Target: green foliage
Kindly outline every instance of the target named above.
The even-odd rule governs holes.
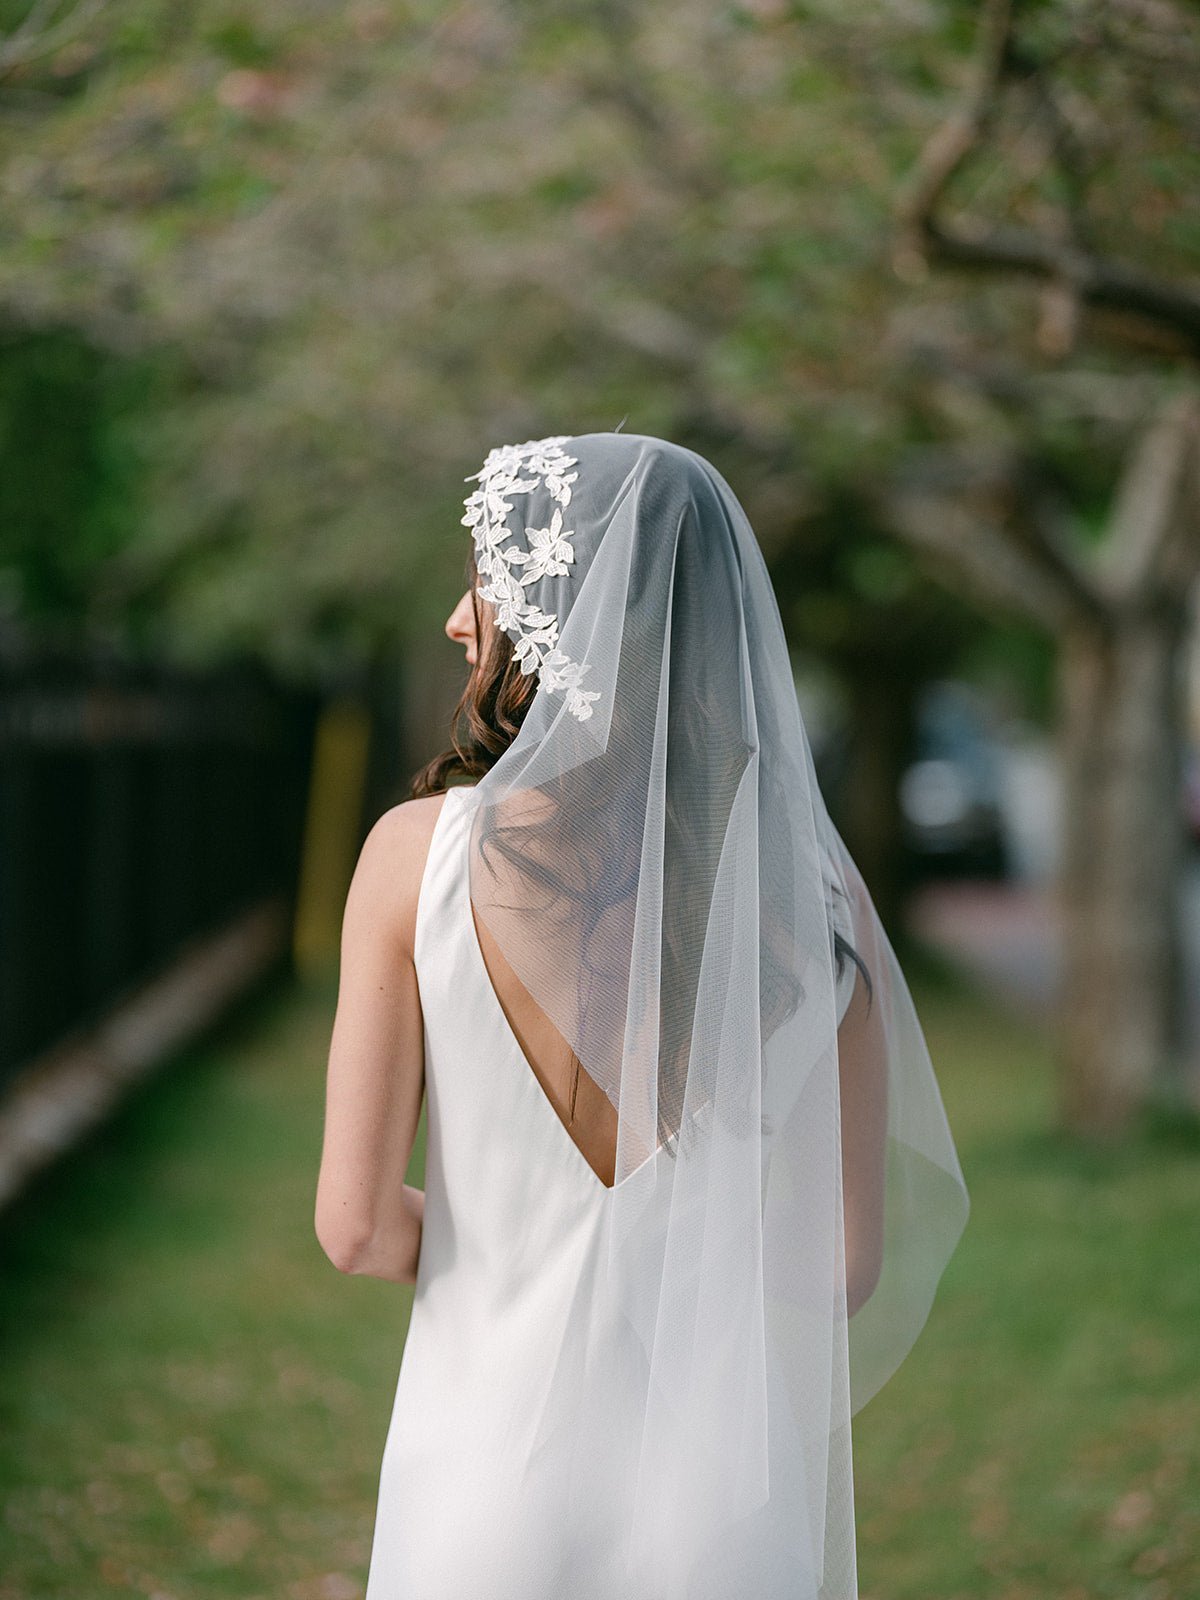
[[[142,417],[143,506],[109,588],[180,647],[209,652],[254,638],[292,665],[336,647],[331,617],[355,618],[347,649],[366,652],[441,615],[465,554],[453,490],[494,441],[616,425],[677,436],[712,454],[744,499],[767,549],[816,538],[806,515],[826,490],[867,489],[885,465],[928,438],[1006,439],[1053,458],[1085,527],[1115,453],[1112,439],[1061,423],[1052,404],[964,404],[913,357],[931,345],[967,372],[1002,366],[1019,389],[1063,364],[1038,346],[1036,297],[1025,284],[897,274],[891,258],[893,208],[903,176],[967,78],[979,7],[942,4],[931,11],[759,1],[716,9],[681,0],[646,10],[590,3],[284,5],[281,0],[144,1],[98,12],[74,40],[0,83],[0,170],[8,206],[0,234],[0,312],[12,328],[68,327],[119,359],[167,350],[172,379]],[[989,153],[955,179],[955,202],[992,221],[1025,224],[1069,212],[1096,247],[1184,280],[1197,267],[1195,85],[1183,12],[1043,6],[1021,12],[1021,50],[1060,81],[1080,147],[1068,165],[1046,158],[1045,114],[1028,73],[1010,88]],[[1111,375],[1171,367],[1173,355],[1133,344],[1106,359]],[[1096,364],[1087,324],[1078,354]]]
[[[411,1304],[411,1290],[334,1273],[312,1235],[326,1048],[334,998],[332,979],[298,991],[277,988],[166,1069],[67,1165],[44,1178],[0,1224],[0,1267],[5,1283],[0,1371],[0,1496],[6,1506],[4,1600],[107,1592],[197,1600],[317,1600],[362,1594],[381,1452]],[[904,1365],[854,1421],[861,1594],[901,1600],[1065,1600],[1145,1594],[1184,1600],[1200,1586],[1196,1431],[1200,1425],[1199,1278],[1186,1270],[1200,1190],[1194,1146],[1165,1130],[1108,1153],[1065,1143],[1046,1132],[1054,1112],[1048,1041],[982,1004],[944,962],[911,960],[916,996],[971,1193],[972,1213],[920,1339]]]
[[[86,615],[97,596],[97,584],[107,562],[128,540],[136,512],[137,468],[125,429],[129,416],[144,402],[145,384],[134,365],[110,360],[70,331],[12,338],[0,346],[0,460],[0,593],[3,609],[45,623]]]

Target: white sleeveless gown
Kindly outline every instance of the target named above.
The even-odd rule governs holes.
[[[366,1600],[662,1600],[658,1594],[635,1594],[615,1563],[618,1535],[634,1475],[622,1445],[635,1435],[644,1362],[617,1328],[603,1329],[602,1393],[596,1393],[596,1366],[573,1414],[547,1400],[553,1376],[560,1396],[583,1369],[585,1341],[597,1339],[592,1283],[598,1274],[609,1191],[589,1166],[538,1084],[491,985],[471,916],[466,855],[474,785],[449,789],[435,824],[418,899],[414,953],[424,1020],[427,1130],[424,1222],[412,1314],[382,1461]],[[810,1575],[795,1571],[793,1529],[782,1515],[796,1463],[777,1458],[771,1480],[781,1491],[737,1544],[705,1563],[704,1600],[800,1600],[817,1592]],[[563,1479],[563,1430],[587,1427],[596,1453],[583,1517],[569,1511]],[[662,1151],[627,1181],[649,1180]]]

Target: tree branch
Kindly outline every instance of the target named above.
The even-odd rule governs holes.
[[[989,0],[982,10],[977,37],[975,78],[963,101],[927,141],[895,207],[898,236],[894,260],[900,273],[914,257],[927,265],[932,256],[944,264],[985,271],[1026,274],[1066,288],[1077,303],[1137,315],[1181,339],[1192,354],[1200,357],[1200,289],[1191,284],[1176,284],[1104,256],[1086,247],[1084,218],[1072,216],[1070,238],[1059,238],[1030,229],[993,225],[966,216],[950,220],[938,215],[952,178],[979,148],[994,119],[1006,72],[1016,70],[1034,77],[1042,105],[1052,110],[1060,131],[1066,126],[1042,69],[1023,52],[1013,35],[1014,19],[1011,0]],[[1068,148],[1066,163],[1069,177],[1074,167],[1074,155]]]
[[[995,462],[981,462],[961,451],[929,449],[903,467],[881,490],[884,520],[910,545],[948,569],[975,592],[985,606],[1001,606],[1052,631],[1078,614],[1078,595],[1033,559],[1008,537],[1013,489],[1007,466],[998,471]]]
[[[1081,302],[1099,308],[1136,314],[1181,337],[1194,353],[1200,357],[1200,290],[1187,285],[1171,283],[1116,261],[1084,251],[1070,243],[1024,229],[985,225],[965,219],[949,224],[927,216],[922,225],[922,238],[928,250],[946,264],[986,271],[1007,271],[1068,283]]]
[[[982,9],[979,26],[975,78],[962,103],[926,141],[909,180],[902,188],[894,211],[905,243],[918,249],[925,226],[954,176],[981,142],[994,114],[1002,81],[1013,25],[1011,0],[988,0]]]
[[[1098,581],[1092,569],[1081,560],[1067,527],[1059,497],[1052,494],[1038,459],[1026,455],[1017,457],[1012,466],[1013,514],[1005,523],[1005,536],[1056,588],[1074,613],[1088,616],[1092,622],[1103,626],[1111,608],[1102,584]]]
[[[1200,503],[1197,496],[1197,481],[1200,476],[1200,403],[1191,389],[1169,396],[1136,442],[1121,477],[1111,518],[1111,531],[1100,570],[1114,600],[1125,605],[1142,605],[1165,585],[1185,589],[1200,571]]]
[[[6,38],[0,39],[0,79],[59,48],[73,37],[102,9],[107,0],[81,0],[64,15],[55,17],[59,7],[58,0],[35,0],[24,18]]]

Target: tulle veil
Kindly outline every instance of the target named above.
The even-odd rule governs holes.
[[[617,1110],[616,1182],[605,1197],[605,1255],[583,1360],[549,1375],[525,1470],[536,1471],[538,1440],[571,1438],[568,1504],[583,1529],[617,1473],[629,1488],[618,1540],[632,1600],[713,1600],[738,1593],[739,1551],[769,1545],[781,1597],[852,1600],[857,1591],[850,1419],[897,1369],[925,1324],[938,1282],[968,1219],[968,1195],[911,993],[863,880],[828,814],[817,783],[775,595],[755,534],[732,488],[702,455],[653,436],[603,431],[493,449],[466,503],[483,594],[539,685],[517,737],[478,784],[468,849],[471,903],[513,969]],[[618,1329],[640,1403],[628,1418],[603,1415],[598,1368],[611,1359]]]

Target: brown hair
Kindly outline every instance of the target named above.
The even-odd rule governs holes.
[[[477,660],[451,717],[451,746],[419,770],[411,780],[410,798],[443,792],[453,777],[477,781],[492,767],[516,737],[536,689],[536,675],[521,672],[510,637],[494,624],[491,608],[479,598],[476,587],[478,576],[474,548],[469,552],[465,577],[473,606],[477,640]]]

